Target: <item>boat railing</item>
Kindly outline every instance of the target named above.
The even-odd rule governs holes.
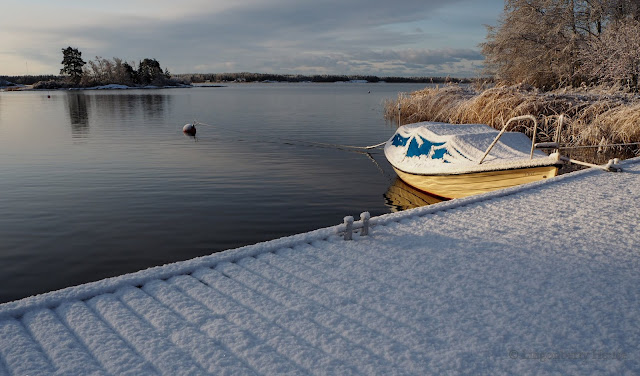
[[[561,150],[565,149],[580,148],[578,147],[561,147],[560,142],[561,130],[565,120],[565,115],[561,114],[558,118],[555,137],[555,142],[549,142],[535,143],[537,130],[537,119],[531,115],[525,115],[514,117],[508,120],[499,133],[484,153],[483,157],[479,160],[478,164],[481,164],[504,133],[512,122],[523,120],[530,120],[533,122],[534,126],[532,134],[532,143],[530,155],[530,159],[533,159],[533,154],[536,149],[554,149],[559,154]],[[572,163],[588,167],[594,167],[603,169],[607,171],[620,172],[623,170],[619,165],[619,159],[617,158],[609,160],[608,164],[600,165],[575,160],[568,157],[559,155],[558,159],[561,161]],[[608,145],[609,146],[631,145],[639,143],[628,143],[630,144]]]
[[[555,150],[555,152],[559,153],[561,148],[560,145],[560,139],[562,127],[565,119],[565,114],[558,115],[555,137],[555,141],[535,143],[535,140],[532,141],[535,149]]]
[[[485,152],[483,156],[477,164],[481,164],[487,156],[503,134],[504,134],[511,123],[522,120],[531,120],[534,124],[533,130],[531,151],[530,155],[530,159],[533,159],[533,155],[535,148],[535,141],[537,130],[537,120],[534,116],[530,115],[523,115],[515,117],[508,120],[499,133],[490,145]]]

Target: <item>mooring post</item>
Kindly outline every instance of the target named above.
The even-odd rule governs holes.
[[[361,232],[361,236],[365,236],[368,235],[369,231],[369,227],[370,213],[368,212],[365,212],[361,213],[360,218],[362,220],[362,224],[363,226]]]
[[[344,222],[346,226],[346,229],[344,235],[344,240],[352,240],[354,218],[351,216],[348,216],[344,217]]]

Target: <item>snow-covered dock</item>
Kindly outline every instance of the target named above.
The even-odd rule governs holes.
[[[640,238],[636,232],[640,219],[640,159],[625,162],[623,174],[588,170],[506,190],[373,218],[371,233],[346,242],[336,232],[340,227],[329,228],[118,277],[0,305],[0,375],[89,374],[320,374],[339,375],[444,374],[639,374],[640,366]]]

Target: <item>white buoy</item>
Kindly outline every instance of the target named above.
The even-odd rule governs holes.
[[[188,123],[183,126],[183,132],[190,135],[195,135],[196,133],[196,129],[195,124]]]

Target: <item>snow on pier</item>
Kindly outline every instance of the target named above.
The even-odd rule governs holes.
[[[345,241],[337,226],[96,282],[0,305],[0,375],[93,374],[141,375],[254,374],[384,375],[403,374],[640,374],[640,238],[636,233],[640,219],[640,159],[624,162],[624,173],[587,170],[536,183],[371,219],[370,234]]]

